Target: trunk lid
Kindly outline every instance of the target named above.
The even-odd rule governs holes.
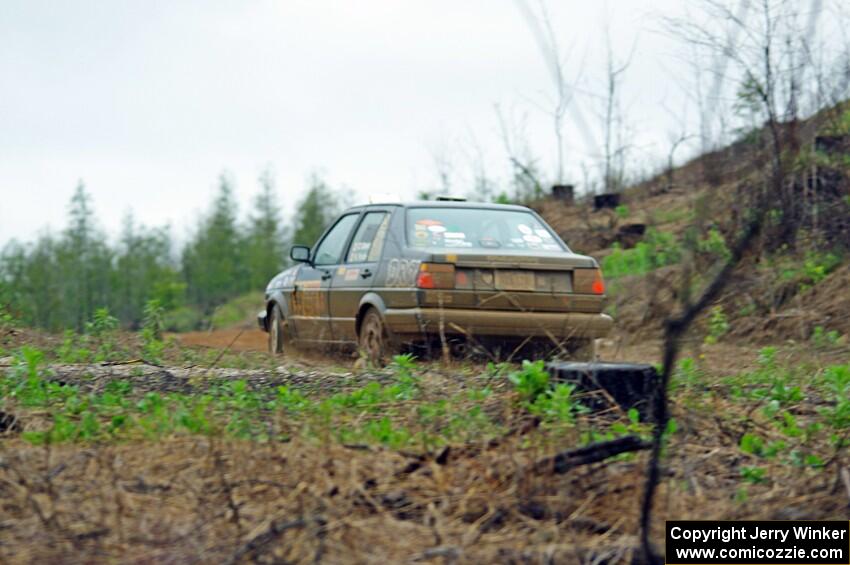
[[[452,263],[459,267],[502,269],[549,270],[571,270],[575,268],[596,268],[596,262],[591,257],[565,252],[530,252],[526,250],[517,250],[460,249],[432,254],[432,261]]]
[[[447,308],[472,308],[526,311],[601,312],[604,306],[604,294],[595,294],[589,289],[590,283],[597,275],[598,264],[590,257],[564,252],[541,252],[531,253],[527,250],[483,250],[463,249],[431,254],[430,262],[454,264],[455,285],[453,290],[424,291],[423,296],[423,305],[428,306],[438,305]]]

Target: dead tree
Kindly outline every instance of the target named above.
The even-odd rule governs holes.
[[[666,169],[665,171],[666,183],[664,190],[666,192],[672,190],[675,184],[675,154],[677,150],[681,145],[693,137],[683,132],[677,133],[671,133],[668,134],[670,146],[667,156]]]
[[[616,192],[622,190],[625,180],[625,160],[628,146],[624,141],[623,131],[624,123],[621,105],[621,89],[623,76],[630,66],[636,43],[632,47],[629,57],[623,62],[617,61],[611,43],[609,30],[606,24],[605,34],[606,50],[606,66],[605,89],[603,119],[604,128],[603,159],[603,183],[606,193]]]
[[[543,185],[537,169],[537,161],[532,154],[525,132],[526,116],[522,116],[518,123],[512,113],[506,116],[500,106],[495,105],[503,145],[508,157],[513,173],[513,183],[515,187],[516,199],[520,201],[529,200],[539,197],[543,194]]]
[[[571,112],[579,134],[583,137],[590,147],[596,147],[596,143],[579,107],[575,101],[575,86],[581,74],[580,68],[575,78],[570,79],[567,75],[568,50],[562,49],[550,17],[545,0],[538,0],[536,12],[525,0],[514,0],[534,38],[551,78],[554,92],[552,99],[543,104],[533,103],[551,117],[556,145],[556,163],[553,184],[565,183],[564,128],[568,112]]]

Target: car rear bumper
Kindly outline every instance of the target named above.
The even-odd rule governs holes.
[[[581,313],[525,312],[446,308],[413,308],[409,309],[389,309],[383,314],[390,332],[396,336],[405,336],[413,334],[438,334],[441,326],[446,334],[455,334],[479,336],[527,337],[553,337],[558,339],[577,338],[597,338],[606,336],[613,326],[613,319],[605,313]]]
[[[257,317],[257,321],[260,329],[267,332],[268,330],[267,318],[267,314],[266,310],[263,310],[258,313]]]

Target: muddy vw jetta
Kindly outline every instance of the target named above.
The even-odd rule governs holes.
[[[265,291],[266,308],[259,314],[259,326],[269,333],[269,350],[278,354],[291,346],[340,346],[358,350],[370,360],[379,364],[401,349],[450,349],[456,353],[480,347],[506,358],[525,348],[534,348],[535,355],[560,355],[586,359],[592,352],[592,339],[606,335],[613,322],[604,312],[605,286],[596,260],[574,253],[533,210],[519,206],[450,201],[361,205],[347,210],[332,224],[312,249],[302,245],[293,246],[289,255],[297,264],[274,277]]]

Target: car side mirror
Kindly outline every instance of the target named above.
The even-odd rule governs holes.
[[[310,249],[308,246],[300,245],[295,245],[291,247],[290,254],[291,259],[297,262],[310,262]]]

